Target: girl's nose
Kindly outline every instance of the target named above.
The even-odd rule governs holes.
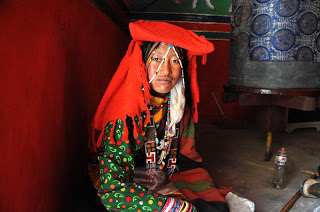
[[[161,68],[160,67],[160,72],[164,75],[168,75],[170,72],[170,61],[169,60],[165,58]]]

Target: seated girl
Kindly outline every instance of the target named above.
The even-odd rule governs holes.
[[[108,211],[129,211],[142,212],[146,211],[163,212],[197,211],[202,212],[229,211],[225,198],[213,182],[207,171],[202,167],[200,155],[195,151],[194,132],[194,122],[198,121],[197,105],[199,101],[199,92],[196,73],[196,55],[202,56],[202,62],[206,63],[206,55],[214,50],[214,46],[202,36],[198,36],[192,32],[164,22],[139,21],[129,24],[132,40],[126,53],[109,85],[96,112],[93,122],[93,142],[99,164],[100,175],[98,184],[96,186],[101,201]]]

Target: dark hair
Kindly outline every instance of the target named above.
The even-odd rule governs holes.
[[[159,42],[158,44],[154,46],[155,42],[152,42],[146,41],[144,42],[143,43],[143,44],[141,48],[142,50],[142,54],[144,63],[146,63],[146,62],[153,50],[153,49],[157,48],[160,44]]]

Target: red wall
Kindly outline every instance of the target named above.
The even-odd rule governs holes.
[[[222,99],[223,85],[228,83],[228,75],[229,53],[229,41],[225,40],[213,40],[212,42],[215,47],[215,51],[208,55],[206,65],[201,65],[201,58],[198,58],[198,78],[200,93],[199,116],[199,120],[210,120],[217,119],[221,116],[217,106],[213,98],[211,93],[214,93],[220,105],[222,110],[227,117],[231,119],[254,119],[254,111],[252,107],[248,107],[240,106],[236,103],[229,104],[223,104]]]
[[[86,195],[85,184],[87,168],[87,149],[88,127],[94,112],[106,88],[107,84],[125,52],[129,42],[129,36],[121,30],[95,7],[89,0],[49,1],[34,0],[24,1],[13,0],[9,1],[0,1],[0,68],[1,72],[0,83],[0,139],[1,143],[0,148],[0,211],[7,212],[23,211],[28,212],[73,211]]]

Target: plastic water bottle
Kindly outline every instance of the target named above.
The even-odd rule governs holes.
[[[278,189],[282,189],[286,187],[287,181],[287,157],[285,148],[281,148],[278,152],[275,158],[275,168],[273,176],[272,184],[273,186],[274,187]]]

